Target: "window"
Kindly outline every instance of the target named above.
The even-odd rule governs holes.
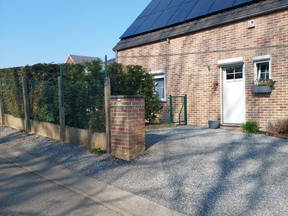
[[[257,57],[254,57],[253,60],[254,60],[255,80],[260,79],[266,80],[271,79],[271,60],[270,56],[261,56]]]
[[[242,79],[243,77],[243,66],[242,64],[240,65],[235,65],[227,66],[223,67],[223,69],[226,73],[226,80],[233,80]]]
[[[164,70],[161,70],[157,71],[153,71],[149,73],[153,76],[153,78],[155,85],[155,89],[159,96],[159,99],[162,101],[166,101],[166,87],[165,72]]]
[[[165,100],[165,95],[164,82],[164,78],[157,78],[159,79],[154,79],[155,87],[160,99],[163,100]]]

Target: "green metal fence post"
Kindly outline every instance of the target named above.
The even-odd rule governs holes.
[[[185,125],[189,124],[188,123],[187,118],[187,95],[185,95],[184,98],[184,115]]]
[[[171,124],[174,123],[173,107],[173,97],[174,96],[170,95],[170,122]]]

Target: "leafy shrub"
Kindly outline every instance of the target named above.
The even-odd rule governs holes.
[[[27,75],[29,86],[29,95],[31,114],[31,118],[34,120],[59,124],[59,113],[58,80],[60,68],[57,64],[37,64],[32,66],[3,69],[0,69],[0,80],[2,85],[4,112],[17,117],[24,117],[22,82],[22,78],[25,71]],[[103,63],[100,59],[90,63],[70,65],[67,64],[63,66],[65,122],[69,126],[101,132],[105,131],[104,91],[104,82]],[[140,95],[145,96],[145,118],[150,122],[154,120],[162,108],[162,104],[155,90],[153,77],[140,66],[126,66],[112,62],[109,67],[111,82],[111,91],[113,95]]]
[[[145,97],[145,119],[150,122],[156,119],[157,115],[162,109],[162,104],[159,98],[155,89],[155,86],[152,75],[147,72],[140,66],[125,66],[121,64],[115,63],[111,63],[109,66],[109,71],[111,82],[111,91],[112,95],[140,95]]]
[[[2,85],[4,112],[17,117],[24,117],[22,85],[22,79],[25,69],[27,74],[29,86],[29,96],[31,119],[46,122],[59,124],[59,106],[58,87],[59,65],[49,64],[36,64],[36,65],[19,68],[0,69],[0,80]],[[66,125],[85,129],[89,128],[92,130],[101,132],[105,131],[104,100],[103,101],[104,76],[102,67],[103,63],[100,60],[89,63],[63,66],[64,78],[64,95],[65,117]]]
[[[273,123],[270,122],[268,125],[268,131],[275,135],[280,135],[287,134],[288,132],[288,119],[280,119],[275,122]]]
[[[248,121],[248,122],[241,124],[242,131],[245,133],[259,133],[260,129],[259,123],[254,121]]]

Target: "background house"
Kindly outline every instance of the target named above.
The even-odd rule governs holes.
[[[66,64],[82,64],[88,62],[90,62],[95,61],[100,59],[96,57],[84,56],[74,55],[70,55],[67,57]]]
[[[85,63],[99,60],[99,58],[97,57],[84,56],[74,55],[69,55],[67,58],[67,59],[65,63],[68,64],[81,64]],[[108,60],[108,63],[111,63],[115,62],[115,58],[113,58]]]
[[[221,119],[222,124],[237,125],[249,120],[259,121],[262,127],[266,127],[268,123],[277,119],[288,117],[288,1],[270,0],[195,0],[185,1],[173,0],[169,1],[163,0],[153,0],[121,37],[120,41],[114,49],[117,53],[117,62],[125,64],[134,64],[141,65],[153,74],[157,82],[161,83],[162,99],[166,108],[163,114],[163,119],[167,119],[169,115],[169,95],[187,95],[188,123],[195,125],[207,125],[208,120]],[[253,87],[257,78],[276,80],[275,88],[271,93],[263,94],[256,94],[252,92]]]

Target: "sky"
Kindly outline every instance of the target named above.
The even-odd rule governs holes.
[[[65,62],[69,54],[92,56],[103,58],[107,54],[109,58],[114,58],[115,55],[112,49],[119,40],[119,38],[151,0],[48,0],[0,0],[0,68],[29,65],[40,63],[61,63]]]

